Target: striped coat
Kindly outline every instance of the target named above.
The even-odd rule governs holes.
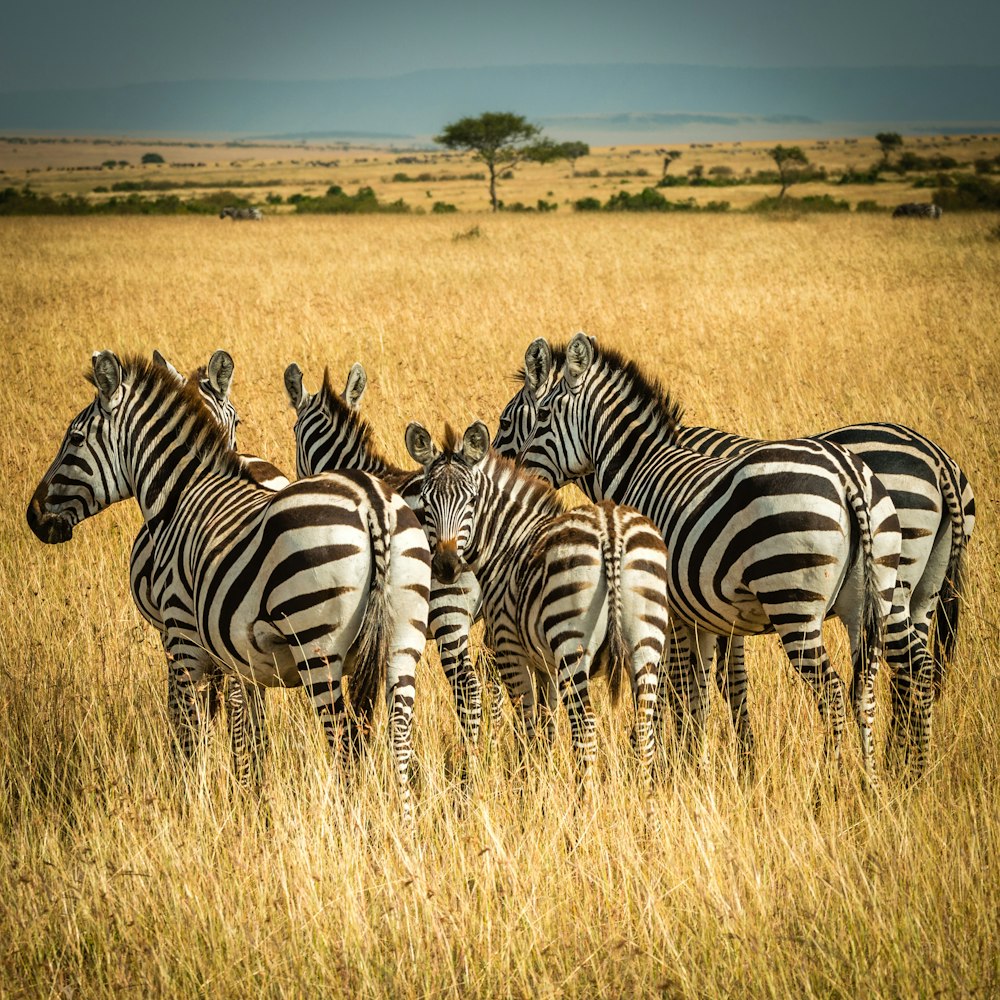
[[[180,703],[182,748],[192,753],[203,725],[195,692],[217,670],[236,674],[253,702],[251,715],[263,723],[263,690],[270,686],[304,686],[331,744],[345,753],[361,747],[383,684],[389,709],[389,731],[404,816],[410,816],[408,774],[416,665],[423,649],[429,579],[429,550],[417,520],[405,503],[376,478],[359,473],[313,477],[272,493],[260,489],[191,384],[183,387],[161,366],[104,352],[94,355],[92,371],[97,397],[71,422],[56,457],[36,489],[27,512],[29,527],[46,543],[68,542],[76,524],[116,501],[135,495],[154,543],[156,603],[164,612],[166,643]],[[241,775],[259,776],[260,760],[238,762]],[[343,694],[344,677],[350,677],[349,705]]]
[[[538,419],[520,458],[556,486],[594,471],[601,493],[645,512],[662,530],[669,554],[668,590],[672,615],[688,627],[676,631],[668,694],[678,700],[687,642],[695,640],[699,673],[691,692],[681,690],[679,701],[690,706],[696,733],[701,733],[708,665],[717,636],[746,636],[776,630],[793,665],[814,688],[822,715],[829,721],[828,750],[839,760],[845,708],[840,680],[832,669],[822,640],[822,621],[829,613],[844,620],[853,650],[852,700],[860,731],[867,782],[876,784],[871,728],[874,714],[874,682],[882,645],[883,623],[891,610],[901,537],[892,501],[864,465],[842,448],[810,439],[758,444],[737,458],[712,458],[683,449],[675,443],[681,411],[632,364],[580,333],[568,345],[563,375],[538,405]]]
[[[658,664],[664,650],[667,626],[666,589],[667,560],[663,542],[654,525],[635,511],[606,502],[565,512],[554,490],[489,450],[489,433],[484,423],[472,423],[460,440],[448,429],[444,449],[438,452],[425,428],[412,422],[405,433],[408,452],[425,468],[421,493],[425,526],[433,551],[432,569],[436,578],[448,583],[468,564],[479,580],[500,674],[529,734],[534,730],[536,688],[551,708],[557,691],[568,710],[581,793],[586,792],[596,749],[596,730],[589,692],[590,678],[606,673],[614,701],[627,677],[635,699],[636,723],[633,738],[647,782],[650,776]]]
[[[368,380],[364,368],[358,362],[351,367],[343,393],[338,393],[331,384],[328,369],[319,392],[310,393],[305,389],[301,370],[294,362],[285,371],[285,387],[296,416],[295,428],[297,473],[301,476],[346,469],[357,469],[373,474],[391,485],[421,517],[420,494],[423,476],[422,469],[405,470],[389,462],[377,448],[371,428],[359,409]],[[479,743],[482,698],[481,681],[473,665],[469,647],[470,627],[481,617],[481,591],[473,572],[466,570],[450,583],[432,579],[427,627],[436,642],[445,676],[452,690],[464,745],[470,749]],[[495,686],[492,701],[494,725],[499,721],[501,702]]]

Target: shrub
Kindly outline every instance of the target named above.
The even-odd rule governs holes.
[[[456,206],[453,204],[440,201],[435,201],[432,207],[432,214],[445,214],[458,212]]]
[[[962,175],[952,179],[952,183],[949,187],[942,186],[934,193],[933,202],[946,211],[1000,211],[1000,182],[993,181],[984,176],[974,175]]]
[[[573,204],[576,211],[599,211],[601,208],[601,203],[598,198],[590,197],[585,197],[575,201]]]
[[[362,187],[353,195],[346,194],[338,185],[332,185],[322,197],[301,196],[294,204],[296,213],[313,214],[360,214],[383,213],[405,213],[410,211],[410,207],[401,199],[387,204],[379,202],[373,189],[369,187]]]
[[[146,164],[161,164],[165,163],[163,156],[154,152],[144,153],[141,159],[141,163]]]
[[[787,196],[783,198],[775,196],[761,199],[749,206],[749,211],[765,213],[790,213],[794,214],[815,213],[834,213],[851,211],[848,201],[835,199],[828,194],[819,196],[809,196],[798,198]]]

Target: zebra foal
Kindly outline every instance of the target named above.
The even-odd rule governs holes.
[[[219,219],[229,218],[235,221],[261,221],[263,218],[263,214],[260,209],[253,207],[240,208],[230,206],[222,209],[219,215]]]
[[[217,669],[236,674],[253,702],[252,715],[263,725],[265,687],[304,685],[331,746],[346,754],[361,747],[383,683],[389,710],[389,731],[404,819],[410,816],[408,773],[416,665],[423,650],[429,580],[429,551],[418,521],[402,500],[377,479],[360,473],[312,477],[273,493],[260,488],[201,399],[196,384],[182,385],[162,366],[104,351],[93,355],[91,380],[97,397],[71,421],[55,459],[34,492],[27,511],[29,528],[45,543],[70,541],[75,525],[113,503],[135,495],[154,545],[154,604],[163,611],[167,650],[181,716],[181,747],[187,755],[193,754],[202,724],[195,690]],[[239,772],[259,776],[260,760],[254,760]],[[350,711],[343,692],[343,677],[350,676]]]
[[[681,410],[632,363],[580,333],[568,345],[562,375],[537,406],[537,419],[519,458],[555,486],[594,473],[600,494],[637,507],[662,530],[669,557],[668,590],[674,635],[666,694],[679,706],[686,700],[698,735],[703,731],[707,672],[717,636],[743,636],[776,631],[790,661],[814,690],[827,729],[827,755],[839,761],[845,712],[842,685],[827,656],[822,637],[822,620],[833,612],[844,622],[850,639],[853,664],[851,698],[859,727],[865,775],[870,788],[877,786],[872,737],[874,683],[882,648],[884,622],[892,607],[900,547],[899,522],[890,499],[865,465],[839,446],[810,438],[759,444],[732,458],[710,458],[677,445]],[[684,677],[693,641],[697,650],[694,685],[687,691]]]
[[[425,529],[433,550],[432,571],[446,585],[470,567],[482,587],[484,614],[492,634],[499,673],[530,737],[536,728],[536,694],[531,671],[535,672],[538,691],[552,708],[557,690],[569,713],[579,792],[586,795],[596,751],[596,729],[589,691],[591,677],[606,674],[614,702],[625,679],[630,683],[637,711],[633,742],[647,788],[651,778],[654,715],[659,663],[666,641],[666,554],[663,541],[653,524],[633,510],[608,503],[566,511],[552,488],[491,451],[487,426],[476,421],[459,438],[448,426],[443,450],[439,451],[423,426],[411,422],[406,431],[407,451],[424,469],[421,496]]]

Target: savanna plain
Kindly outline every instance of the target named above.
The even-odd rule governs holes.
[[[0,997],[355,996],[980,997],[1000,995],[1000,666],[997,507],[1000,484],[1000,249],[992,217],[948,215],[938,223],[849,214],[774,220],[752,215],[278,217],[240,226],[205,217],[4,219],[0,224],[0,326],[4,356],[0,568]],[[561,343],[581,329],[637,358],[685,405],[688,421],[776,439],[864,420],[899,420],[933,437],[962,465],[976,492],[979,518],[967,556],[961,640],[935,715],[930,770],[914,785],[887,776],[878,800],[862,792],[855,729],[849,728],[838,795],[819,795],[823,734],[812,697],[768,637],[747,643],[758,760],[753,779],[739,777],[727,711],[713,699],[706,766],[665,768],[647,820],[627,745],[628,706],[613,711],[598,684],[599,778],[594,802],[576,809],[564,716],[550,761],[540,760],[524,788],[512,784],[510,711],[483,735],[467,796],[457,783],[461,760],[454,708],[434,650],[428,647],[418,677],[414,830],[401,829],[382,741],[346,789],[301,691],[272,692],[265,804],[245,800],[231,788],[225,727],[218,724],[197,764],[179,769],[167,735],[164,654],[128,597],[128,555],[140,518],[131,500],[82,525],[66,546],[43,547],[28,531],[23,512],[70,419],[93,395],[82,376],[95,349],[163,353],[183,370],[202,364],[217,347],[233,353],[241,446],[294,472],[292,421],[281,374],[293,359],[315,390],[327,365],[337,386],[357,359],[370,375],[364,410],[388,456],[407,465],[402,431],[413,418],[436,430],[482,418],[493,428],[528,343],[539,335]],[[846,637],[830,623],[830,652],[843,674],[848,668]],[[887,688],[879,677],[879,744],[884,740]]]

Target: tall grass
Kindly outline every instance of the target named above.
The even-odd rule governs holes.
[[[481,221],[479,240],[454,240],[461,227],[448,218],[282,219],[240,228],[202,219],[6,220],[0,227],[0,321],[5,349],[0,447],[6,479],[0,527],[0,996],[483,996],[652,995],[985,996],[1000,993],[1000,671],[997,531],[999,251],[979,217],[904,228],[878,217],[808,218],[788,227],[749,217],[548,217]],[[675,769],[656,789],[652,822],[644,820],[625,736],[628,720],[599,693],[600,779],[594,806],[575,810],[566,731],[522,787],[509,780],[512,735],[506,725],[484,737],[470,797],[459,794],[457,723],[435,653],[426,653],[418,680],[416,823],[412,839],[400,831],[382,743],[347,788],[300,691],[271,692],[265,811],[233,794],[221,729],[196,765],[179,773],[166,738],[164,656],[128,600],[127,558],[139,515],[126,503],[79,527],[70,545],[44,548],[27,530],[23,511],[69,420],[93,392],[80,377],[94,349],[160,351],[185,370],[221,346],[233,352],[242,446],[293,470],[291,423],[280,374],[295,359],[314,389],[327,363],[338,381],[359,358],[370,374],[365,409],[390,457],[404,463],[404,423],[495,421],[528,341],[541,334],[561,341],[580,328],[635,356],[667,381],[694,421],[776,438],[864,419],[900,420],[933,436],[964,465],[980,500],[958,658],[935,716],[931,771],[912,789],[888,779],[881,802],[863,796],[852,729],[839,796],[814,807],[823,737],[812,698],[768,638],[749,643],[752,712],[760,748],[755,781],[738,780],[727,714],[714,699],[706,770]],[[842,629],[830,626],[831,653],[842,670],[849,659]],[[880,739],[887,692],[880,682]]]

